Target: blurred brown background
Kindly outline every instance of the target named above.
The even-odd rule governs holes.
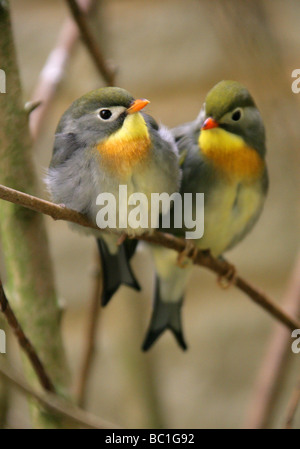
[[[118,68],[116,84],[129,90],[134,96],[149,98],[151,103],[146,111],[168,126],[175,126],[196,117],[207,91],[220,79],[235,79],[245,84],[252,93],[263,116],[267,130],[270,189],[264,212],[257,226],[242,244],[227,256],[242,275],[277,301],[281,301],[299,246],[299,172],[300,146],[299,107],[300,96],[291,91],[291,71],[300,67],[299,52],[300,39],[299,34],[300,3],[296,0],[254,1],[250,2],[195,0],[154,0],[150,2],[134,0],[101,0],[98,10],[99,19],[94,30],[105,54]],[[189,349],[186,353],[181,352],[171,335],[166,333],[147,355],[140,348],[150,315],[152,292],[152,263],[146,248],[141,246],[133,263],[144,290],[139,294],[124,287],[101,313],[95,360],[89,386],[88,410],[125,427],[206,428],[237,428],[243,425],[256,376],[265,352],[274,320],[235,288],[223,291],[217,286],[215,276],[203,269],[195,269],[187,294],[183,311],[184,327]],[[66,224],[47,219],[58,292],[64,306],[63,329],[70,366],[75,380],[82,354],[89,303],[92,291],[95,244],[93,239],[71,232]],[[13,0],[11,4],[16,44],[24,91],[24,102],[30,99],[42,68],[68,13],[65,2],[58,0]],[[48,198],[42,179],[51,157],[54,131],[59,118],[73,100],[88,91],[104,85],[82,43],[78,43],[33,151],[41,186],[41,197]],[[281,427],[290,395],[300,368],[300,355],[291,355],[268,426]],[[30,427],[26,401],[15,393],[9,416],[9,425],[13,427]],[[9,353],[14,358],[18,350],[11,335]],[[300,427],[299,412],[295,425]]]

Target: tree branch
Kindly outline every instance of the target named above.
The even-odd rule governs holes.
[[[97,251],[96,255],[97,259],[97,268],[94,274],[94,287],[88,316],[89,318],[85,332],[86,339],[85,340],[84,350],[78,378],[75,388],[75,395],[77,404],[81,407],[84,407],[86,399],[87,384],[95,350],[95,341],[100,314],[99,300],[103,286],[99,263],[99,255]]]
[[[4,291],[1,279],[0,280],[0,310],[4,315],[9,325],[16,336],[20,345],[28,357],[35,372],[39,380],[42,387],[46,390],[54,393],[55,389],[53,384],[48,375],[40,359],[30,341],[26,336],[14,313],[11,308],[8,300]]]
[[[0,198],[10,202],[30,209],[47,215],[51,217],[55,220],[64,220],[68,221],[87,227],[96,229],[100,230],[97,226],[92,224],[85,216],[75,211],[53,203],[19,191],[10,188],[2,185],[0,185]]]
[[[79,31],[75,22],[69,17],[65,21],[58,36],[56,45],[50,53],[40,74],[38,82],[33,94],[30,104],[40,103],[39,107],[30,113],[29,124],[31,135],[34,139],[36,139],[41,128],[41,125],[57,89],[62,79],[71,54],[79,37]],[[80,5],[81,9],[86,13],[90,10],[93,2],[93,0],[81,0]]]
[[[7,187],[0,184],[0,198],[13,203],[23,206],[50,216],[56,220],[64,220],[99,230],[96,225],[90,223],[86,217],[78,212],[55,204]],[[233,284],[242,291],[255,302],[271,314],[275,318],[292,330],[300,328],[300,322],[288,315],[268,297],[239,276],[234,277]],[[188,256],[193,260],[194,264],[205,267],[221,276],[225,276],[232,267],[227,261],[214,258],[208,251],[203,251],[197,250],[193,256]],[[163,246],[181,253],[186,249],[186,241],[172,235],[156,231],[151,234],[143,234],[134,238]],[[102,232],[114,232],[110,230],[102,230]]]
[[[33,398],[50,411],[61,416],[62,417],[71,422],[86,428],[95,429],[120,429],[120,427],[107,421],[101,419],[79,408],[67,401],[49,392],[47,393],[41,393],[34,390],[26,383],[13,374],[10,369],[0,364],[0,376],[4,378],[23,393]]]
[[[115,83],[115,73],[108,65],[105,59],[90,30],[84,14],[79,7],[76,0],[65,0],[67,2],[73,17],[81,33],[81,36],[95,64],[99,71],[102,75],[105,81],[108,86],[113,86]]]
[[[245,420],[243,427],[249,429],[260,429],[266,427],[270,418],[270,414],[276,397],[280,388],[280,381],[283,377],[284,372],[286,365],[287,356],[291,353],[291,335],[290,331],[278,323],[274,328],[261,366],[256,380]],[[293,316],[299,316],[300,310],[300,253],[299,253],[285,292],[282,302],[285,309]]]

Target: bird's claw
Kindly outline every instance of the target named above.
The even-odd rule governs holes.
[[[230,264],[227,261],[228,268],[227,272],[225,274],[221,275],[218,276],[217,281],[218,285],[223,289],[227,289],[231,287],[235,282],[237,275],[237,271],[234,265]]]
[[[186,242],[184,250],[179,253],[177,259],[177,264],[180,268],[184,268],[187,266],[188,262],[188,258],[190,258],[194,261],[198,252],[198,251],[194,243],[190,240],[186,240]]]

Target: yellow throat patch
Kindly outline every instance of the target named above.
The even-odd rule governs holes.
[[[124,176],[129,175],[134,167],[138,164],[146,160],[149,154],[151,146],[151,142],[147,126],[143,117],[138,111],[137,113],[129,114],[125,119],[122,127],[106,139],[97,145],[97,149],[101,156],[101,162],[105,168],[115,175]]]
[[[264,168],[264,161],[255,150],[247,145],[241,137],[226,131],[220,128],[215,128],[207,130],[201,130],[198,142],[203,154],[212,161],[216,168],[220,169],[228,178],[233,180],[238,179],[248,180],[249,181],[259,177],[261,175]]]

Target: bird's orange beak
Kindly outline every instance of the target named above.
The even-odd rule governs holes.
[[[206,130],[218,127],[219,125],[219,123],[212,118],[210,117],[208,117],[204,122],[201,129],[204,130]]]
[[[130,114],[137,112],[141,110],[150,103],[150,101],[146,99],[138,99],[134,101],[133,101],[128,109],[127,108],[127,113]]]

